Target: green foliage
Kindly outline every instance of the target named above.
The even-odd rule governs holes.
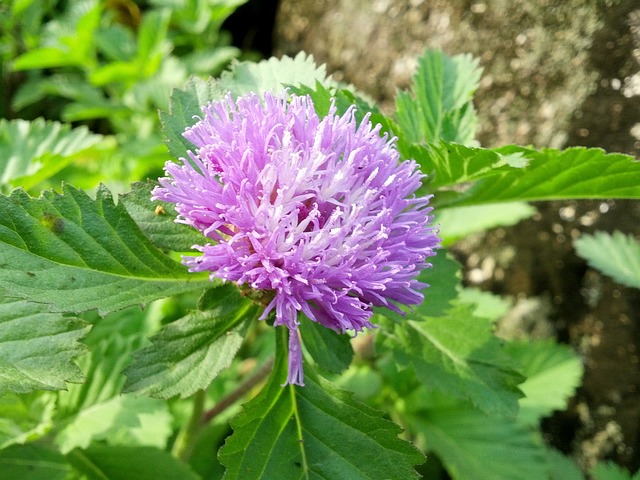
[[[418,68],[413,78],[412,93],[399,92],[396,98],[396,115],[400,129],[408,142],[416,144],[427,142],[434,142],[440,139],[447,141],[468,144],[473,142],[475,135],[476,116],[472,102],[472,96],[478,86],[481,73],[478,60],[468,55],[448,56],[439,51],[428,51],[419,60]]]
[[[227,440],[220,453],[220,459],[227,468],[225,478],[236,479],[278,478],[283,480],[303,478],[318,478],[344,480],[379,478],[381,474],[391,478],[419,478],[412,466],[423,462],[424,458],[413,446],[397,437],[401,430],[391,422],[382,418],[381,413],[353,399],[352,394],[339,389],[320,377],[312,374],[308,367],[304,387],[282,386],[287,377],[286,354],[286,330],[280,327],[277,344],[277,360],[269,382],[255,399],[245,405],[243,412],[231,422],[235,432]]]
[[[301,336],[304,340],[304,345],[306,349],[315,362],[321,367],[333,373],[340,373],[347,369],[352,361],[354,353],[350,343],[350,336],[345,334],[339,334],[323,326],[316,322],[306,320],[301,322],[300,327]]]
[[[66,382],[80,382],[84,380],[82,373],[72,360],[84,351],[78,340],[86,334],[86,324],[78,319],[48,312],[46,306],[10,298],[0,298],[0,395],[8,391],[24,393],[36,390],[66,389]]]
[[[619,466],[611,462],[597,464],[590,472],[593,480],[636,480],[640,479],[640,472],[636,472],[633,476],[626,470]]]
[[[91,480],[172,480],[176,479],[191,480],[200,480],[198,476],[187,466],[180,462],[165,451],[151,447],[111,446],[96,443],[85,449],[75,449],[67,455],[68,462],[79,472]]]
[[[604,232],[597,232],[593,235],[586,234],[574,242],[577,254],[586,260],[594,268],[611,277],[616,281],[629,287],[640,288],[640,243],[630,235],[628,236],[619,231],[615,231],[611,234]]]
[[[497,414],[515,416],[518,410],[518,398],[522,395],[516,385],[524,380],[512,367],[512,359],[504,353],[502,345],[492,334],[492,325],[493,321],[474,317],[472,307],[468,305],[456,305],[440,317],[423,317],[415,320],[409,319],[400,324],[394,325],[393,332],[388,341],[388,346],[401,364],[411,364],[419,381],[429,388],[437,390],[455,398],[468,400],[488,414]]]
[[[210,303],[206,311],[192,313],[163,327],[158,334],[150,338],[153,345],[136,352],[132,364],[124,371],[128,378],[123,390],[167,399],[178,394],[182,398],[190,396],[198,390],[207,388],[221,370],[228,367],[239,349],[243,339],[242,335],[246,322],[257,318],[257,307],[246,299],[241,298],[237,289],[230,284],[215,289],[212,295],[216,300]]]
[[[11,19],[5,20],[7,32],[22,32],[29,37],[25,43],[13,37],[3,38],[9,46],[2,57],[4,90],[14,92],[7,102],[11,109],[8,116],[14,116],[17,111],[31,119],[40,115],[52,120],[75,121],[92,121],[99,131],[113,134],[118,146],[111,154],[111,162],[98,169],[84,170],[80,177],[92,188],[99,182],[117,183],[143,179],[148,174],[160,168],[167,155],[160,136],[157,109],[167,109],[171,89],[182,86],[191,75],[218,75],[241,51],[229,45],[229,37],[220,31],[223,21],[246,0],[226,1],[153,1],[150,8],[142,10],[134,1],[108,2],[101,0],[86,0],[62,3],[35,0],[13,8]],[[53,109],[46,100],[52,97],[59,99]],[[28,183],[15,183],[31,189]],[[55,163],[60,170],[66,164]]]
[[[152,191],[158,183],[154,182],[138,182],[131,185],[131,191],[121,196],[120,201],[124,206],[131,217],[153,245],[163,250],[180,251],[190,251],[193,245],[206,243],[207,239],[198,231],[183,224],[175,223],[176,214],[175,204],[151,200]]]
[[[66,480],[72,471],[70,466],[61,454],[53,450],[41,446],[33,445],[13,446],[0,451],[0,469],[8,479],[34,480]]]
[[[566,346],[559,345],[551,341],[521,341],[508,343],[506,347],[511,358],[520,365],[519,372],[527,379],[519,386],[525,396],[519,400],[520,408],[518,419],[520,423],[532,427],[538,425],[541,419],[552,414],[556,410],[562,410],[580,384],[583,372],[582,363],[575,353]]]
[[[13,187],[20,186],[28,191],[42,182],[49,179],[61,170],[72,163],[80,161],[98,161],[101,155],[109,153],[106,148],[108,144],[102,136],[93,134],[85,127],[72,129],[67,125],[56,122],[47,122],[40,118],[32,122],[21,120],[0,120],[0,187],[9,186]]]
[[[435,214],[436,221],[440,226],[440,236],[446,246],[473,233],[483,232],[499,226],[508,226],[516,224],[521,220],[529,218],[535,213],[536,209],[525,202],[512,202],[508,203],[455,207],[438,210]]]
[[[513,224],[534,214],[527,201],[567,198],[640,198],[640,164],[629,157],[594,149],[542,150],[513,146],[491,149],[479,147],[474,140],[475,114],[471,99],[481,77],[477,59],[429,51],[419,60],[411,91],[398,93],[395,113],[388,116],[353,88],[336,83],[308,56],[235,63],[219,79],[200,78],[216,73],[238,53],[220,30],[223,21],[243,0],[151,0],[145,10],[126,0],[128,14],[122,17],[111,2],[23,0],[0,6],[0,26],[25,34],[19,41],[0,30],[3,77],[9,108],[3,116],[48,119],[0,121],[0,182],[7,195],[0,195],[0,452],[0,470],[13,478],[174,479],[225,478],[229,479],[292,478],[418,478],[414,467],[437,457],[453,479],[582,479],[574,463],[543,445],[540,420],[565,407],[579,384],[583,369],[575,352],[552,341],[497,339],[493,324],[510,308],[509,300],[461,286],[461,265],[442,248],[418,279],[428,284],[423,304],[396,313],[377,309],[374,319],[379,328],[354,339],[300,317],[306,372],[305,387],[283,386],[287,372],[287,328],[277,327],[272,373],[267,371],[274,353],[272,319],[256,322],[270,294],[210,281],[206,273],[190,273],[177,260],[179,253],[213,241],[177,222],[175,205],[151,200],[155,181],[129,182],[159,175],[167,158],[187,158],[192,145],[182,136],[207,102],[252,91],[281,90],[310,95],[320,115],[327,115],[333,104],[340,115],[355,105],[355,119],[370,115],[382,133],[396,138],[401,158],[416,160],[425,174],[421,194],[431,194],[445,246],[478,231]],[[638,286],[640,250],[635,240],[618,232],[581,237],[575,248],[592,265],[625,285]],[[631,477],[615,466],[603,463],[590,472],[596,480]],[[55,187],[62,178],[79,184],[33,197],[27,193]],[[111,191],[126,191],[115,203]],[[81,189],[95,189],[94,198]],[[241,411],[238,402],[250,398]]]
[[[18,189],[9,196],[0,196],[0,287],[7,294],[51,305],[55,311],[79,312],[97,308],[100,312],[107,313],[132,305],[141,304],[183,292],[200,289],[209,282],[205,275],[190,275],[186,269],[154,247],[135,224],[123,206],[115,204],[108,190],[100,187],[95,201],[83,192],[72,187],[65,187],[64,193],[45,192],[42,197],[35,199]]]

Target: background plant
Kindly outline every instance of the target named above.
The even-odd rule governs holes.
[[[19,189],[0,197],[0,288],[4,295],[0,310],[0,409],[0,464],[11,478],[198,478],[268,478],[412,478],[414,464],[428,478],[441,478],[445,469],[454,479],[584,478],[573,462],[543,444],[539,420],[564,406],[581,379],[581,362],[570,349],[555,342],[497,338],[493,332],[495,321],[507,311],[509,301],[460,285],[459,264],[442,249],[424,278],[430,283],[425,302],[406,317],[378,312],[379,329],[352,341],[304,321],[307,387],[281,387],[287,366],[282,334],[255,320],[261,310],[230,285],[211,284],[206,275],[190,274],[174,259],[200,240],[198,233],[175,223],[172,205],[149,201],[153,182],[137,183],[116,201],[104,185],[91,196],[67,184],[62,193],[46,192],[36,199]],[[525,202],[563,198],[640,198],[640,165],[628,156],[605,153],[597,149],[542,150],[513,146],[485,150],[474,143],[475,114],[471,100],[481,74],[476,61],[467,56],[452,57],[429,51],[420,60],[411,91],[398,94],[395,114],[386,116],[352,90],[337,85],[307,57],[237,64],[219,80],[191,79],[184,89],[175,90],[161,117],[169,151],[173,157],[182,157],[190,146],[180,135],[202,105],[230,90],[234,95],[289,86],[292,92],[311,94],[319,113],[326,114],[332,96],[342,112],[354,103],[397,138],[401,156],[418,160],[425,174],[424,194],[433,193],[445,246],[475,231],[518,222],[535,211]],[[25,184],[32,190],[67,174],[51,165],[65,161],[71,170],[87,158],[104,159],[105,149],[117,156],[125,147],[86,130],[39,121],[3,123],[0,164],[5,189]],[[586,236],[577,247],[596,265],[619,265],[624,262],[597,259],[610,238]],[[592,472],[593,479],[630,478],[612,465],[601,465]],[[616,250],[637,258],[633,240],[616,240]],[[116,188],[133,179],[133,168],[112,179]]]

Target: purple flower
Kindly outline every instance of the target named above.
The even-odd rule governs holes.
[[[234,100],[230,96],[202,107],[203,117],[183,135],[198,148],[179,164],[166,162],[166,175],[153,193],[154,199],[175,203],[179,215],[177,221],[193,226],[213,241],[209,244],[193,246],[203,254],[182,258],[191,271],[210,271],[213,276],[271,294],[272,299],[260,319],[275,309],[275,325],[285,325],[289,330],[289,367],[287,383],[303,385],[302,357],[298,327],[298,312],[336,332],[356,331],[371,327],[372,306],[383,306],[400,313],[398,304],[415,305],[424,300],[420,290],[428,286],[415,279],[439,245],[436,228],[430,225],[429,197],[415,197],[422,177],[415,161],[400,161],[394,140],[380,135],[380,125],[373,126],[367,114],[358,125],[352,108],[339,117],[333,105],[327,116],[320,120],[310,97],[282,94],[249,95]]]

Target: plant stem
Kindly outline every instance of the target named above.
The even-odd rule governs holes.
[[[172,451],[173,456],[182,461],[187,462],[193,450],[202,425],[200,420],[204,409],[206,394],[205,390],[198,390],[193,397],[193,408],[191,416],[188,423],[179,433],[173,446]]]
[[[254,387],[267,378],[271,371],[274,363],[274,357],[270,357],[258,371],[226,396],[210,409],[203,414],[202,419],[202,424],[205,424],[209,422],[214,418],[239,400],[249,391]]]

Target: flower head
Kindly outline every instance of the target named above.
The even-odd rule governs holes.
[[[179,222],[191,225],[213,241],[207,244],[193,246],[203,254],[182,258],[191,271],[208,271],[215,277],[273,294],[261,318],[275,310],[275,324],[289,328],[289,370],[287,383],[303,384],[302,357],[298,328],[300,311],[312,320],[338,332],[359,331],[371,327],[372,306],[382,306],[399,312],[398,304],[419,304],[423,298],[420,290],[428,286],[415,279],[439,243],[430,215],[429,198],[414,196],[423,178],[414,160],[400,162],[394,139],[380,135],[380,125],[373,126],[367,114],[358,124],[353,107],[339,117],[334,105],[322,120],[315,111],[311,97],[282,94],[246,95],[235,100],[230,96],[202,107],[203,117],[183,135],[197,147],[181,164],[166,162],[166,175],[153,193],[154,199],[175,203]]]

